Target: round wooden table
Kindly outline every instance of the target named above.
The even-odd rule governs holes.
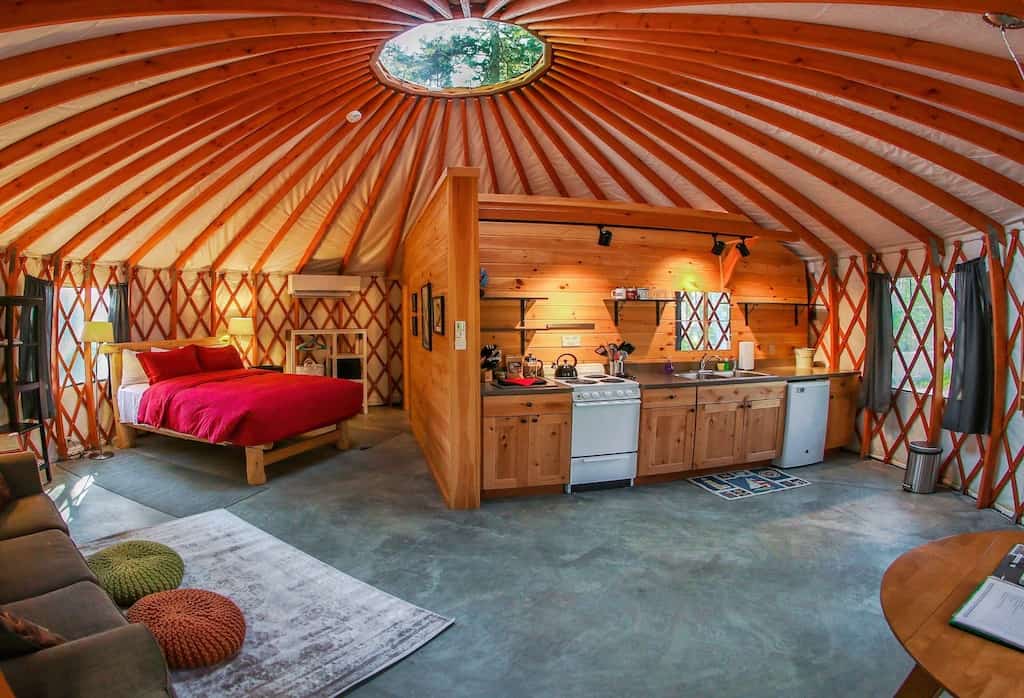
[[[917,664],[895,695],[899,698],[934,696],[943,688],[959,698],[979,697],[1000,698],[1024,695],[1024,653],[949,626],[949,620],[982,581],[992,573],[1014,544],[1024,543],[1024,531],[1009,530],[958,535],[929,543],[909,551],[893,562],[884,575],[881,587],[881,603],[885,617],[894,635]]]

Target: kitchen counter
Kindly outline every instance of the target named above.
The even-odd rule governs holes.
[[[857,374],[855,370],[832,370],[821,366],[810,369],[798,369],[794,366],[772,366],[754,369],[759,372],[769,374],[763,377],[721,378],[710,380],[700,380],[684,378],[665,373],[661,364],[636,364],[626,366],[627,373],[635,376],[642,389],[670,388],[692,386],[726,385],[738,383],[750,383],[769,382],[783,380],[787,382],[820,378],[827,378]],[[677,369],[678,374],[685,371]]]
[[[530,387],[497,387],[492,382],[481,383],[481,395],[485,397],[523,395],[556,394],[561,393],[572,393],[572,388],[566,385],[561,384],[557,384],[547,387],[540,386]]]

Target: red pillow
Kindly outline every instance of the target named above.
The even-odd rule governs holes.
[[[198,360],[201,366],[204,371],[215,371],[224,370],[243,369],[244,367],[242,360],[237,350],[234,346],[214,347],[197,347],[198,356]]]
[[[151,352],[139,353],[137,357],[151,384],[179,376],[199,373],[203,370],[199,363],[195,345],[189,345],[178,349],[162,352]]]

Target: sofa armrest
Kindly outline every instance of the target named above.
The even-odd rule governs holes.
[[[146,627],[140,624],[129,624],[47,649],[1,661],[0,666],[16,696],[46,696],[50,698],[164,698],[174,696],[166,663],[159,645]]]
[[[8,454],[0,454],[0,472],[10,487],[15,498],[20,498],[43,492],[38,466],[34,455],[28,452],[20,452]]]

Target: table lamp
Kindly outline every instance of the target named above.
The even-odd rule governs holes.
[[[221,340],[226,344],[230,344],[233,337],[251,337],[255,335],[254,319],[250,317],[233,317],[229,321],[227,334]]]
[[[83,329],[82,340],[84,348],[88,405],[92,408],[88,410],[89,429],[92,448],[87,455],[90,459],[103,460],[110,458],[114,455],[111,451],[104,450],[98,435],[98,427],[96,422],[95,389],[95,382],[92,359],[92,345],[113,342],[114,338],[114,331],[113,324],[108,321],[85,321]]]

